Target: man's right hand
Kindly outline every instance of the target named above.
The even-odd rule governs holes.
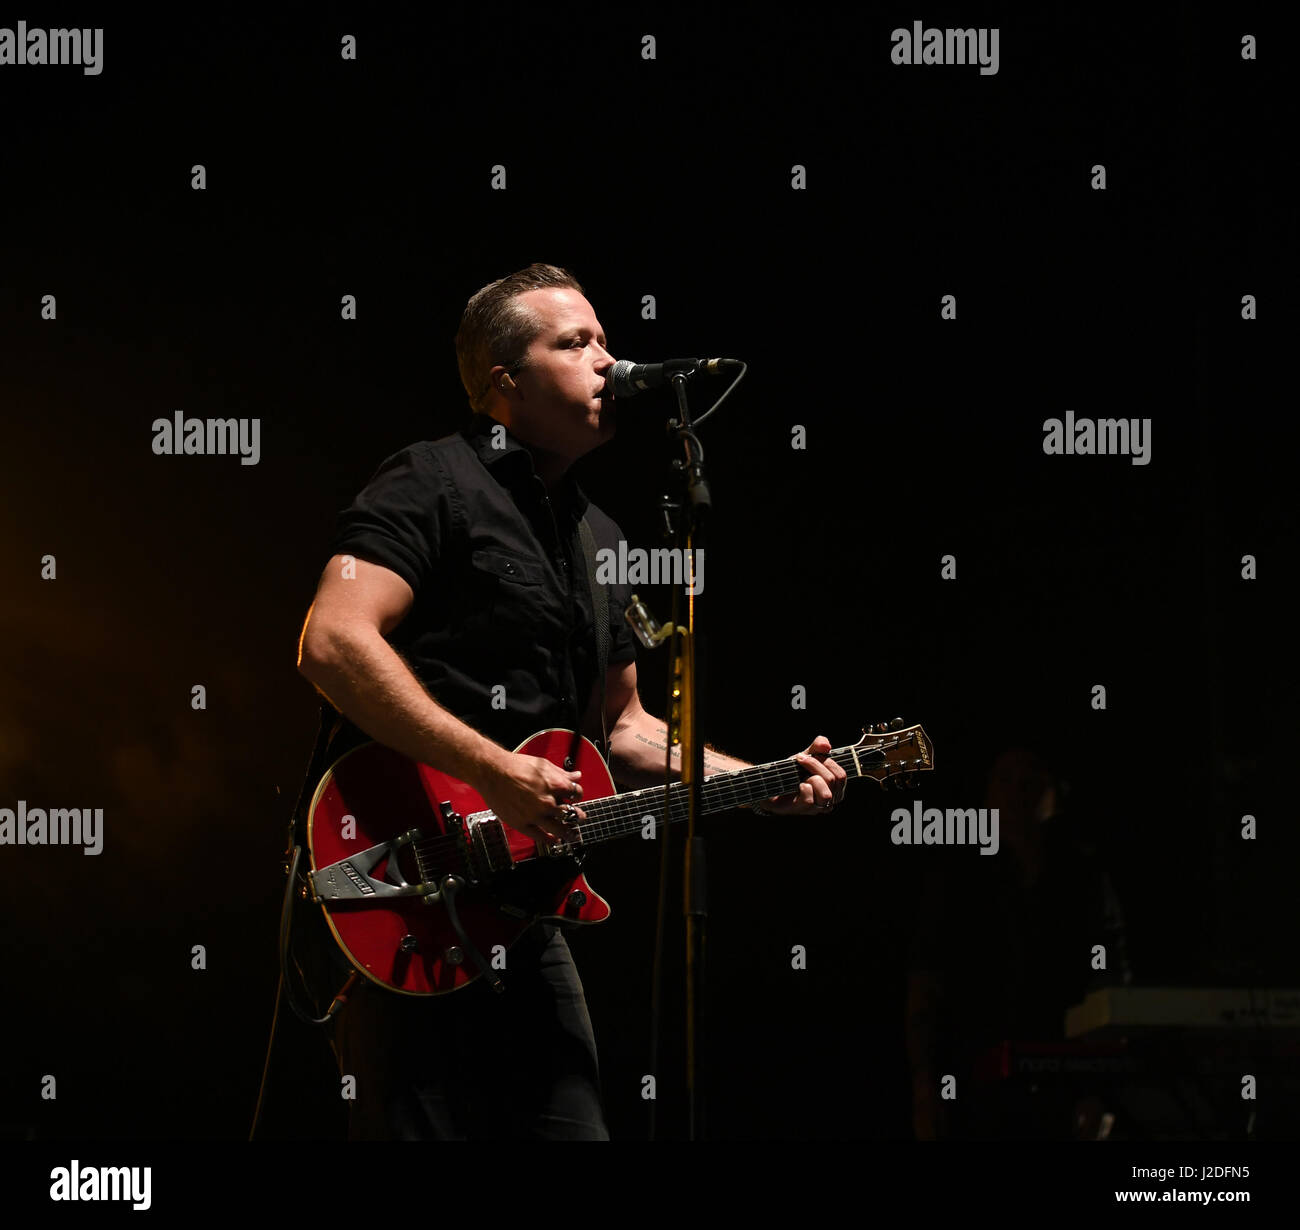
[[[476,784],[483,799],[501,821],[535,841],[572,838],[573,834],[563,817],[562,806],[575,803],[581,796],[580,771],[566,771],[545,758],[508,752]],[[586,820],[585,813],[575,806],[573,820]]]

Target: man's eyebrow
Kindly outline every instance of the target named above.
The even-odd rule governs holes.
[[[562,330],[559,335],[560,339],[566,338],[576,334],[587,333],[591,332],[588,326],[583,324],[579,325],[572,325]],[[602,330],[597,336],[602,340],[602,345],[605,338],[605,334]]]

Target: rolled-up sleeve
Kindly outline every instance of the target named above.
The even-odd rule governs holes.
[[[416,594],[428,584],[438,566],[454,515],[454,492],[444,470],[427,441],[402,450],[386,459],[351,505],[338,514],[331,554],[346,554],[386,567],[402,577]]]

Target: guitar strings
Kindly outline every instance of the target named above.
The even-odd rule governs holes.
[[[647,818],[653,818],[657,828],[662,822],[662,785],[620,795],[604,796],[582,805],[589,817],[575,825],[583,845],[596,844],[632,833],[643,826]],[[786,793],[803,779],[801,767],[792,759],[716,775],[703,781],[702,794],[709,810],[725,810],[729,806],[741,806],[757,798]],[[858,776],[868,776],[859,766],[862,759],[877,759],[885,750],[916,742],[914,735],[867,749],[852,747],[834,749],[826,755],[844,768],[859,767]],[[443,861],[454,854],[459,865],[463,851],[461,837],[442,834],[411,842],[417,857]],[[668,823],[680,822],[688,816],[688,799],[686,785],[678,780],[669,787]],[[653,799],[658,807],[648,811],[640,800]],[[762,785],[762,792],[754,793],[752,785]]]
[[[727,805],[740,806],[756,798],[788,793],[791,786],[802,780],[799,766],[792,761],[783,761],[739,771],[745,777],[743,782],[735,780],[731,773],[715,775],[704,782],[705,800],[712,810],[724,810]],[[584,844],[594,844],[628,834],[643,826],[645,819],[652,814],[657,824],[662,816],[645,811],[637,799],[647,796],[662,800],[663,787],[652,787],[639,791],[599,798],[583,806],[589,818],[576,824]],[[415,842],[421,853],[430,853],[459,851],[462,842],[455,835],[440,835]],[[676,781],[670,788],[669,823],[681,822],[687,816],[687,798],[684,784]],[[853,748],[833,749],[828,755],[846,769],[853,760]],[[874,748],[859,753],[859,758],[876,756],[884,749]],[[763,792],[755,793],[747,787],[754,782],[762,782]]]
[[[661,803],[663,787],[650,787],[645,790],[595,799],[583,805],[589,818],[575,824],[585,843],[593,844],[630,833],[641,827],[647,815],[652,815],[638,800],[648,796]],[[745,783],[730,780],[730,774],[721,774],[705,781],[704,792],[709,803],[720,803],[718,810],[725,809],[726,804],[740,805],[740,801],[788,792],[780,788],[800,777],[799,767],[793,762],[776,762],[744,771]],[[461,839],[453,835],[440,835],[411,843],[423,854],[461,849]],[[682,783],[676,782],[670,788],[670,823],[685,819],[687,812],[686,792]],[[745,787],[754,782],[763,783],[763,792],[756,793]]]

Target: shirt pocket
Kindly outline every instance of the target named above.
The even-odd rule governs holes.
[[[539,563],[493,547],[475,548],[471,554],[471,564],[480,577],[500,581],[510,585],[529,587],[541,586],[545,580],[543,569]]]

